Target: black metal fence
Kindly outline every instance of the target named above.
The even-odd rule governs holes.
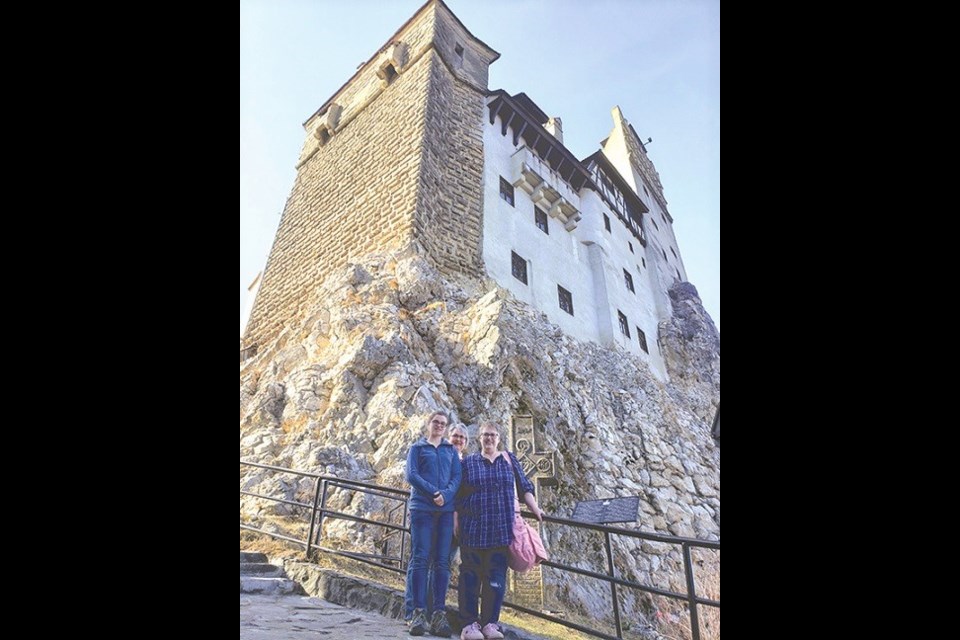
[[[304,546],[308,559],[317,551],[349,558],[401,574],[406,574],[407,561],[405,557],[406,539],[409,534],[409,491],[278,467],[241,461],[239,466],[277,472],[317,480],[312,503],[292,501],[241,490],[240,495],[309,510],[309,532],[305,541],[240,523],[240,529],[256,532]],[[622,640],[625,636],[618,595],[619,588],[628,588],[684,603],[689,611],[690,629],[693,640],[701,640],[699,607],[720,608],[720,602],[697,595],[692,551],[696,549],[720,551],[720,543],[672,536],[665,536],[545,516],[545,523],[602,533],[606,555],[606,574],[551,561],[541,563],[545,567],[606,582],[611,590],[616,636],[507,601],[503,604],[515,610],[597,637],[609,640]],[[620,536],[681,547],[686,581],[686,593],[678,593],[645,585],[618,577],[614,564],[612,536]],[[383,553],[373,554],[327,548],[321,545],[323,522],[329,519],[338,519],[387,529],[387,536],[381,539]],[[348,489],[398,503],[389,513],[403,512],[401,524],[373,520],[334,510],[328,507],[330,489]],[[386,540],[397,535],[401,537],[397,556],[389,555]],[[533,519],[533,513],[523,512],[522,516]]]

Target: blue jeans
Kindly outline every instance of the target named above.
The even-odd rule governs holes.
[[[404,605],[404,620],[409,621],[412,619],[413,605],[413,565],[410,561],[406,575],[406,585]],[[455,536],[452,541],[448,565],[452,573],[455,559],[459,546],[458,540]],[[428,585],[427,590],[428,594],[432,592],[435,580],[434,578],[435,572],[434,567],[432,564],[428,571]],[[432,613],[431,603],[428,597],[428,605],[427,610],[428,618]]]
[[[461,550],[461,571],[459,581],[459,607],[463,625],[469,625],[477,621],[483,627],[490,623],[498,623],[506,591],[507,559],[508,547],[485,549],[470,548],[463,546]],[[478,615],[478,599],[481,599],[481,609]]]
[[[445,611],[445,597],[450,577],[450,560],[453,532],[453,512],[444,513],[416,510],[411,512],[412,561],[408,570],[408,592],[411,596],[413,608],[431,611]],[[428,572],[433,569],[433,584],[428,586]]]

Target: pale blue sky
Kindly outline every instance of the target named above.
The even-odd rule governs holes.
[[[503,55],[491,68],[490,88],[527,93],[546,113],[563,118],[566,146],[581,159],[593,153],[612,129],[611,108],[619,104],[642,138],[654,137],[649,152],[661,175],[690,281],[698,287],[709,314],[720,323],[720,0],[447,0],[447,5],[475,35]],[[240,0],[240,320],[247,306],[247,287],[264,265],[287,197],[295,176],[294,168],[305,134],[301,126],[426,0]]]

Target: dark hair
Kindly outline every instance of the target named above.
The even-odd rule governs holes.
[[[450,417],[448,413],[443,411],[436,411],[431,413],[426,420],[424,427],[424,431],[427,432],[429,429],[430,424],[435,417],[439,416],[443,416],[446,420],[449,426],[450,421]]]

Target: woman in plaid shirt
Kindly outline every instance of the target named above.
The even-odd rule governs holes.
[[[524,474],[515,456],[502,450],[501,434],[498,425],[491,423],[482,423],[478,432],[483,452],[464,457],[461,484],[456,503],[458,533],[461,545],[461,568],[459,584],[459,606],[462,619],[467,625],[462,629],[461,640],[491,640],[504,638],[498,624],[500,612],[505,595],[508,546],[512,540],[516,478],[520,483],[520,491],[527,506],[542,522],[543,514],[538,505],[534,493],[534,486]],[[477,613],[478,597],[481,602],[481,612]]]

